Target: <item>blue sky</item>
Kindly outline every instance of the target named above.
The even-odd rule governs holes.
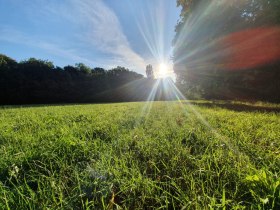
[[[0,0],[0,52],[19,61],[32,57],[40,59],[53,61],[55,65],[61,66],[70,65],[81,62],[92,67],[103,67],[107,69],[120,65],[143,74],[144,74],[145,66],[150,63],[155,66],[163,62],[171,64],[172,48],[171,44],[174,36],[174,28],[179,18],[180,8],[176,8],[176,0],[58,0]]]

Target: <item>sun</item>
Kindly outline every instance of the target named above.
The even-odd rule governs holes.
[[[159,78],[164,78],[168,76],[168,66],[164,63],[161,63],[159,64],[158,75]]]

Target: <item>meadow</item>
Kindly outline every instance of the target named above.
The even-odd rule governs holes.
[[[191,105],[186,101],[180,102],[142,102],[128,103],[69,105],[10,106],[0,107],[0,209],[170,209],[280,209],[280,113],[274,110],[279,106],[269,104],[267,109],[262,104],[255,106],[233,103],[229,106],[200,102]],[[232,109],[241,105],[242,109]]]

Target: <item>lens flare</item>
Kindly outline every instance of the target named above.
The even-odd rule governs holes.
[[[158,76],[159,78],[163,78],[168,76],[168,68],[166,64],[165,63],[161,63],[159,66],[158,72]]]
[[[190,70],[199,76],[208,74],[209,70],[220,70],[224,71],[231,70],[245,70],[263,66],[268,64],[272,64],[280,61],[280,27],[269,24],[265,25],[257,26],[248,25],[248,21],[238,22],[236,20],[236,15],[229,1],[220,1],[218,4],[217,1],[202,1],[194,10],[192,14],[180,28],[180,32],[177,36],[174,42],[174,47],[175,51],[174,68],[177,72],[185,72]],[[237,1],[237,7],[244,8],[244,11],[251,8],[243,1]],[[250,13],[244,13],[243,15],[250,19]]]
[[[260,28],[250,29],[234,33],[229,35],[225,37],[221,40],[223,46],[225,46],[228,50],[228,55],[225,60],[224,63],[226,67],[231,70],[247,69],[255,67],[260,66],[280,60],[280,27],[269,27],[265,28]]]
[[[171,6],[175,6],[175,3],[171,1],[147,1],[141,2],[141,7],[137,7],[139,3],[126,0],[127,4],[131,6],[131,10],[136,11],[133,15],[140,35],[139,39],[143,40],[148,50],[147,51],[145,56],[146,58],[147,64],[149,63],[155,67],[155,78],[163,78],[169,76],[174,77],[173,69],[170,64],[173,53],[173,48],[171,47],[171,43],[174,35],[168,28],[171,22],[169,13],[173,11]],[[176,25],[176,19],[173,24]]]

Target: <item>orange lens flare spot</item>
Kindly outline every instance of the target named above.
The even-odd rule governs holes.
[[[227,68],[232,70],[253,68],[254,67],[260,66],[280,60],[280,27],[271,27],[267,28],[261,28],[251,29],[231,34],[226,37],[222,39],[223,46],[227,49],[228,53],[226,57],[225,64]]]

